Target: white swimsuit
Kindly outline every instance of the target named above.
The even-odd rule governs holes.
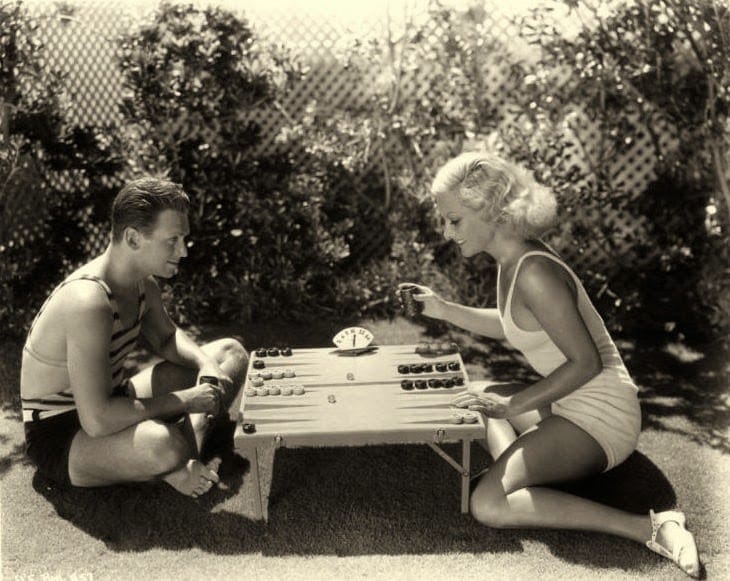
[[[528,331],[519,328],[512,319],[511,304],[514,286],[521,265],[526,257],[536,255],[544,256],[561,265],[572,277],[576,285],[578,310],[599,352],[604,369],[595,377],[582,386],[552,404],[552,413],[567,419],[592,436],[602,447],[608,459],[607,470],[623,462],[635,450],[641,427],[641,415],[638,398],[638,391],[623,363],[619,353],[608,332],[602,319],[595,309],[579,279],[565,263],[548,251],[530,251],[523,255],[517,263],[505,304],[504,316],[500,312],[500,318],[507,341],[516,349],[521,351],[532,367],[544,378],[568,360],[544,330]],[[498,274],[498,305],[501,272],[501,268]]]

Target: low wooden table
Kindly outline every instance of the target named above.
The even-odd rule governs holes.
[[[391,444],[427,444],[461,475],[461,513],[468,513],[471,441],[485,438],[485,426],[480,415],[453,409],[449,404],[455,396],[468,388],[469,382],[460,353],[454,352],[416,353],[416,345],[387,345],[355,356],[343,354],[332,348],[295,349],[289,356],[258,356],[252,353],[240,408],[241,412],[235,434],[235,448],[250,461],[250,479],[254,488],[254,518],[268,520],[268,502],[276,448],[359,446]],[[441,443],[462,443],[461,463],[457,461],[441,448]],[[465,415],[475,423],[452,423]],[[401,387],[404,379],[414,383],[412,390]],[[443,387],[454,381],[457,385]]]

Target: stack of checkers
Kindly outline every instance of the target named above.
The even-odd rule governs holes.
[[[450,419],[450,423],[455,424],[463,424],[461,423],[470,424],[477,423],[478,417],[475,412],[464,411],[466,412],[455,412],[451,414]]]
[[[255,355],[259,358],[272,357],[276,357],[280,356],[287,357],[292,355],[292,351],[290,347],[286,346],[281,348],[273,347],[268,348],[262,347],[255,350]]]
[[[456,343],[452,342],[440,342],[434,343],[424,342],[417,345],[415,352],[421,355],[439,355],[457,353],[458,351],[458,347]]]
[[[266,383],[271,380],[279,380],[295,378],[297,374],[293,368],[274,368],[270,370],[266,369],[266,364],[263,358],[288,357],[292,355],[291,347],[268,347],[270,348],[261,347],[255,350],[256,359],[252,363],[252,367],[259,371],[249,374],[248,386],[244,390],[244,395],[248,397],[275,395],[289,396],[294,395],[303,395],[305,391],[304,385],[292,383]]]
[[[302,395],[306,392],[304,386],[300,384],[272,384],[268,386],[250,387],[246,387],[243,394],[247,397],[277,395],[289,396],[294,395]]]

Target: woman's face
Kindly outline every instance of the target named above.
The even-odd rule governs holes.
[[[487,222],[481,218],[480,213],[462,204],[454,192],[447,192],[436,195],[437,208],[444,221],[444,238],[455,241],[460,248],[463,256],[470,257],[482,252],[489,252],[496,230],[496,225],[492,222]]]

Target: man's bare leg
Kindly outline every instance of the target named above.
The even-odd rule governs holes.
[[[236,404],[240,405],[240,394],[248,362],[247,353],[239,343],[232,339],[222,339],[202,345],[202,349],[216,360],[222,372],[231,379],[231,385],[224,386],[224,394],[221,404],[220,417],[237,418],[238,409],[232,409]],[[135,397],[154,397],[192,386],[196,382],[197,370],[180,366],[169,362],[162,362],[141,371],[130,379],[130,396]],[[207,414],[188,414],[182,421],[182,429],[194,449],[198,458],[211,422]]]
[[[219,462],[215,460],[209,467],[192,457],[190,444],[177,426],[154,420],[148,420],[109,436],[92,438],[82,431],[75,436],[69,454],[69,474],[72,484],[83,487],[103,486],[125,482],[142,482],[160,478],[184,494],[195,497],[205,493],[219,480],[217,473]]]

